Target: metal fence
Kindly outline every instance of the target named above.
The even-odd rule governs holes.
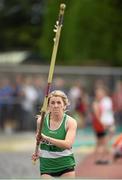
[[[90,85],[90,88],[93,84],[93,82],[99,79],[101,79],[109,86],[113,88],[117,81],[122,79],[122,68],[103,67],[86,67],[68,66],[57,66],[55,67],[54,78],[59,77],[64,78],[66,82],[71,83],[75,80],[78,79],[79,79],[88,86]],[[7,76],[10,78],[14,78],[16,74],[21,74],[24,76],[29,75],[34,76],[39,75],[46,78],[48,74],[49,66],[43,65],[12,65],[6,66],[2,65],[1,67],[0,65],[0,76],[1,78]]]

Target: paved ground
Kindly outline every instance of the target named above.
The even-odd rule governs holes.
[[[32,132],[27,132],[25,133],[0,133],[0,178],[10,178],[14,179],[31,178],[37,179],[35,178],[40,178],[39,171],[39,167],[38,169],[39,164],[33,165],[31,161],[31,156],[34,150],[35,146],[35,140],[34,133]],[[122,180],[122,176],[120,168],[122,167],[122,163],[120,162],[116,164],[113,164],[105,166],[99,166],[94,164],[93,151],[94,151],[95,141],[94,137],[93,132],[87,129],[83,130],[78,130],[76,140],[74,144],[73,148],[75,155],[77,167],[76,166],[76,171],[77,177],[82,178],[94,178],[100,178],[104,177],[106,178],[110,177],[117,178],[121,178]],[[107,173],[103,176],[103,170]]]
[[[39,178],[38,163],[34,166],[31,161],[31,156],[34,150],[35,139],[34,138],[34,133],[30,132],[29,133],[5,134],[1,134],[0,139],[0,178]]]
[[[88,155],[87,155],[83,161],[81,159],[81,162],[77,165],[76,172],[76,176],[80,178],[84,178],[87,179],[85,178],[96,179],[122,179],[122,159],[117,160],[115,163],[113,163],[106,165],[96,165],[94,162],[94,154],[92,153]]]
[[[31,156],[34,151],[35,145],[35,136],[33,132],[24,132],[22,133],[0,133],[0,178],[38,178],[40,177],[39,172],[39,165],[38,161],[36,165],[34,165],[32,164],[31,160]],[[83,131],[78,131],[77,134],[76,142],[75,143],[73,149],[75,153],[76,162],[77,164],[81,161],[80,160],[84,158],[84,155],[92,151],[94,144],[94,140],[93,136],[87,135],[86,136],[87,133]],[[84,146],[84,144],[87,144],[87,146]],[[87,147],[88,145],[89,147],[89,148]]]

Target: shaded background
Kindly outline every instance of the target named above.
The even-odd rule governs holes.
[[[66,92],[71,102],[69,109],[69,113],[76,118],[78,124],[78,128],[76,140],[74,144],[74,149],[77,163],[94,150],[95,142],[94,134],[92,129],[91,106],[94,96],[94,88],[98,85],[105,85],[109,90],[109,94],[112,98],[114,107],[114,111],[116,123],[116,135],[122,132],[122,105],[121,101],[122,95],[122,11],[122,0],[83,0],[71,1],[39,0],[0,0],[0,24],[1,22],[0,36],[0,122],[0,178],[28,178],[39,177],[38,166],[33,167],[30,158],[35,146],[35,137],[36,121],[35,116],[39,113],[43,102],[45,89],[47,81],[49,67],[55,33],[53,32],[54,26],[58,17],[60,3],[66,3],[66,8],[64,18],[64,23],[62,29],[56,63],[55,71],[52,85],[52,89],[59,89]],[[119,98],[115,98],[117,94],[119,94]]]
[[[45,63],[49,63],[50,57],[52,50],[54,32],[53,34],[53,28],[56,21],[60,3],[66,3],[67,7],[66,8],[64,24],[63,32],[62,32],[60,44],[60,50],[58,54],[58,59],[57,64],[78,65],[96,65],[121,66],[122,64],[121,57],[122,59],[122,42],[121,44],[122,38],[122,4],[121,0],[102,0],[104,1],[96,0],[77,0],[77,2],[72,0],[68,1],[57,0],[59,1],[49,0],[25,0],[13,0],[9,1],[5,0],[0,0],[0,14],[1,28],[0,39],[2,43],[0,45],[0,51],[2,52],[19,50],[24,51],[29,51],[32,55],[34,65],[35,63],[35,58],[38,58],[42,59],[37,62],[40,64]],[[30,63],[31,59],[27,62]]]

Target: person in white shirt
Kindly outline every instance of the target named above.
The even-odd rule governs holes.
[[[97,124],[95,124],[95,127],[98,126],[98,121],[103,130],[101,131],[103,132],[97,132],[96,130],[97,143],[96,148],[96,152],[98,152],[99,157],[98,155],[97,157],[97,153],[96,153],[97,159],[101,159],[99,161],[102,165],[103,164],[110,162],[106,159],[108,159],[108,153],[110,152],[108,148],[108,145],[113,136],[115,132],[115,123],[113,109],[112,101],[111,97],[107,94],[107,90],[106,87],[100,86],[95,89],[95,100],[93,108],[93,111],[97,120],[98,120]],[[98,161],[98,160],[96,161],[97,163]],[[101,150],[102,148],[102,152]]]

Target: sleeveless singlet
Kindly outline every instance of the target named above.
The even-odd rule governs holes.
[[[50,143],[45,141],[46,142],[41,142],[40,147],[41,151],[40,160],[40,169],[41,173],[48,173],[59,172],[64,170],[70,167],[74,167],[75,165],[75,161],[74,156],[72,150],[73,149],[66,149],[60,148]],[[64,140],[66,135],[66,123],[68,115],[64,114],[64,116],[60,125],[57,129],[53,130],[50,129],[49,124],[49,114],[45,117],[44,121],[42,131],[43,134],[50,137],[57,139],[59,139]]]

